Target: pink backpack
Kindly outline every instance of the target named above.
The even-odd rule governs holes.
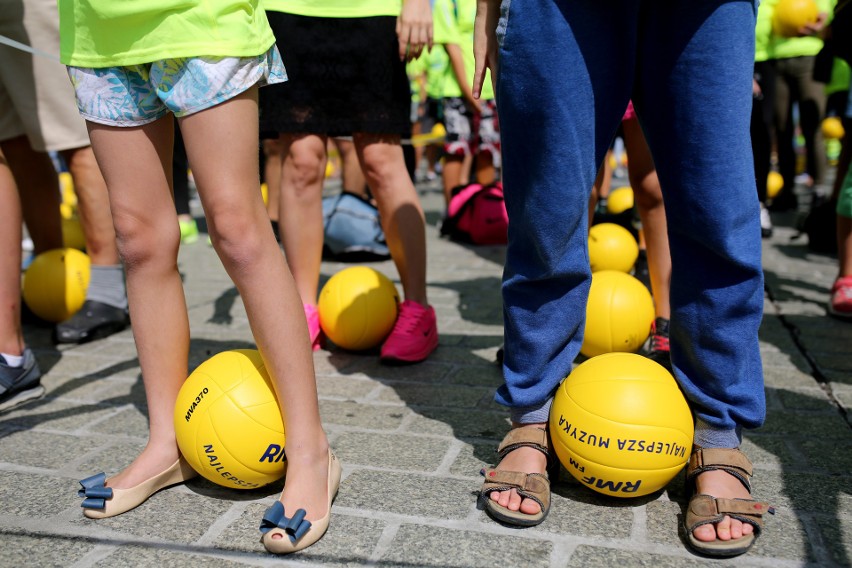
[[[453,189],[447,216],[441,227],[441,234],[448,236],[453,240],[480,245],[507,244],[508,216],[505,205],[502,185],[499,181],[486,186],[476,183],[457,187]]]

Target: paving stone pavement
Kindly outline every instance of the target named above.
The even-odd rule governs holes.
[[[466,247],[440,239],[436,227],[443,201],[433,187],[422,195],[428,219],[429,295],[439,317],[440,347],[427,362],[411,367],[380,366],[375,355],[321,350],[315,356],[322,416],[332,443],[345,468],[328,536],[301,554],[281,559],[263,552],[257,527],[263,512],[277,497],[282,484],[245,492],[224,489],[200,479],[159,493],[131,513],[99,521],[85,520],[80,511],[77,480],[99,471],[116,472],[130,461],[146,442],[146,406],[134,344],[129,331],[87,345],[54,347],[47,328],[27,327],[25,333],[45,373],[46,398],[0,415],[0,566],[118,567],[123,566],[545,566],[700,566],[725,563],[697,557],[686,549],[680,527],[686,501],[682,473],[662,492],[632,500],[615,500],[594,494],[563,474],[554,487],[553,510],[544,524],[524,531],[502,527],[475,509],[480,467],[493,461],[495,446],[508,428],[506,412],[491,399],[501,379],[494,357],[502,339],[499,286],[504,250],[500,247]],[[825,306],[836,269],[836,259],[808,253],[804,241],[790,241],[792,217],[778,214],[775,236],[765,242],[766,312],[760,335],[769,412],[764,429],[746,434],[744,448],[756,465],[755,495],[778,506],[753,550],[728,565],[774,567],[852,565],[852,441],[848,411],[852,402],[852,324],[826,318]],[[240,298],[204,239],[180,249],[180,267],[186,286],[192,331],[191,368],[218,351],[254,346]],[[324,261],[321,274],[326,279],[346,265]],[[371,263],[399,283],[392,262]]]

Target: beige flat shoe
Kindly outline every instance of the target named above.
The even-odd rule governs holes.
[[[267,509],[263,517],[260,527],[262,534],[261,541],[267,551],[277,554],[288,554],[304,549],[318,541],[328,529],[332,503],[338,491],[342,472],[341,464],[329,448],[328,459],[328,478],[327,492],[328,498],[328,508],[324,517],[313,522],[305,520],[306,513],[305,509],[297,509],[291,518],[285,516],[284,507],[280,500]],[[274,535],[281,535],[281,538],[273,538]]]
[[[154,476],[132,488],[124,489],[105,487],[106,477],[103,472],[80,481],[82,489],[78,491],[78,496],[84,499],[81,505],[84,509],[84,515],[89,518],[98,519],[115,516],[128,511],[140,505],[156,492],[167,487],[184,482],[198,475],[196,471],[181,457],[174,464],[161,473]]]

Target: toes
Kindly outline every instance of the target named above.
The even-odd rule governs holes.
[[[531,499],[523,499],[519,509],[522,513],[530,515],[540,513],[541,509],[540,505],[535,501]]]
[[[731,525],[732,519],[726,515],[716,526],[716,535],[719,540],[727,541],[733,538],[732,534]]]
[[[694,529],[693,534],[697,540],[704,542],[711,542],[716,540],[716,532],[711,524],[702,525]]]
[[[509,491],[510,495],[509,501],[507,507],[510,510],[515,511],[520,510],[522,498],[515,490]]]

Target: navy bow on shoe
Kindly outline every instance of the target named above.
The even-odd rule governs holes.
[[[80,507],[92,509],[105,509],[106,504],[105,500],[113,497],[113,490],[104,486],[106,478],[105,473],[100,473],[79,481],[83,489],[78,491],[78,496],[84,499]]]
[[[304,509],[298,509],[295,513],[292,518],[286,517],[284,507],[280,501],[276,501],[273,505],[266,510],[262,519],[259,529],[263,534],[275,528],[280,528],[289,536],[290,540],[294,543],[306,533],[311,528],[311,522],[304,519],[306,512]]]

